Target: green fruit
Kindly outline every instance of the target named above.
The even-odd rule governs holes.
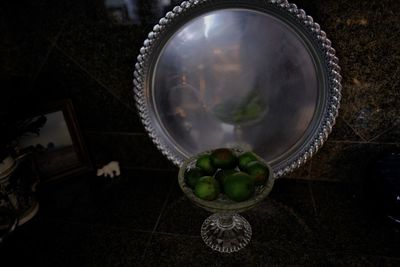
[[[196,167],[200,168],[205,174],[212,175],[214,174],[216,170],[211,163],[211,156],[209,155],[203,155],[199,157],[196,162]]]
[[[224,191],[227,196],[231,199],[238,202],[247,200],[248,199],[253,195],[255,189],[254,182],[252,178],[252,177],[245,173],[239,172],[228,176],[225,180],[224,187]]]
[[[185,177],[187,185],[191,188],[194,189],[196,182],[204,175],[203,171],[199,168],[194,168],[189,170],[185,173]]]
[[[264,185],[269,175],[269,170],[267,166],[266,166],[262,163],[258,161],[254,161],[252,162],[251,162],[246,165],[247,173],[254,179],[255,185]]]
[[[219,183],[220,187],[222,190],[223,192],[223,188],[226,178],[231,175],[238,172],[238,171],[232,169],[224,170],[221,169],[217,171],[214,177]]]
[[[213,177],[209,176],[202,176],[197,182],[194,189],[194,194],[198,197],[204,200],[213,200],[217,198],[220,192],[218,183]]]
[[[237,163],[237,158],[233,152],[229,149],[225,148],[220,148],[212,151],[211,156],[210,154],[211,163],[215,168],[228,169],[232,169],[236,167]]]
[[[242,154],[241,154],[238,159],[238,163],[240,170],[245,171],[247,171],[246,167],[248,163],[253,162],[251,161],[256,161],[258,160],[256,156],[255,156],[253,152],[246,152]]]

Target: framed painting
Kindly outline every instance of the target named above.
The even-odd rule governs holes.
[[[91,162],[79,128],[73,106],[71,100],[65,100],[52,104],[40,111],[30,116],[33,120],[40,118],[45,121],[43,127],[41,127],[36,135],[28,135],[21,138],[19,144],[19,148],[21,152],[32,152],[34,157],[36,168],[41,182],[51,181],[79,174],[91,170],[92,168]]]

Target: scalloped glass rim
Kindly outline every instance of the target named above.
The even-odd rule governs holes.
[[[298,22],[313,38],[312,42],[316,45],[324,60],[323,64],[326,69],[328,78],[326,92],[326,103],[320,115],[320,120],[315,124],[310,136],[292,155],[288,156],[285,160],[273,167],[274,171],[274,177],[278,178],[288,173],[305,164],[322,146],[331,132],[337,116],[340,105],[341,95],[341,79],[339,61],[335,55],[335,51],[325,33],[316,22],[301,9],[285,0],[269,0],[265,1],[253,1],[258,5],[268,5],[281,11],[286,13]],[[225,0],[190,0],[183,2],[165,15],[148,35],[138,55],[134,73],[134,91],[137,107],[144,126],[152,140],[160,151],[170,160],[176,165],[181,166],[185,158],[168,140],[160,135],[160,126],[153,122],[151,113],[146,99],[147,95],[145,82],[148,77],[148,65],[152,58],[151,56],[156,44],[158,44],[164,33],[173,29],[175,23],[182,17],[187,17],[186,12],[193,9],[207,5],[211,5],[230,2]],[[239,1],[233,0],[232,3],[248,3],[245,1]],[[247,4],[252,5],[252,2]]]
[[[273,187],[275,178],[274,178],[272,169],[270,165],[257,155],[258,160],[264,163],[268,167],[269,171],[269,176],[265,185],[257,187],[255,193],[251,199],[241,202],[237,202],[228,199],[221,194],[216,200],[211,201],[203,200],[199,198],[194,194],[192,189],[186,185],[185,179],[184,175],[188,167],[193,167],[197,159],[198,158],[203,155],[209,154],[213,151],[206,151],[184,161],[182,165],[179,170],[178,177],[178,182],[181,189],[184,193],[194,204],[211,212],[241,212],[251,208],[264,199],[268,196],[271,191]],[[239,149],[232,149],[236,155],[243,152],[243,150]]]

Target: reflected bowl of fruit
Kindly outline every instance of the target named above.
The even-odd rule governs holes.
[[[206,151],[186,160],[180,168],[178,176],[179,186],[187,197],[196,205],[215,214],[206,219],[202,226],[201,234],[206,244],[216,251],[225,252],[234,252],[239,250],[246,246],[249,242],[252,234],[250,224],[241,216],[237,213],[250,209],[266,198],[271,191],[274,183],[273,171],[269,164],[256,154],[250,151],[244,152],[239,149],[218,148],[213,150]]]

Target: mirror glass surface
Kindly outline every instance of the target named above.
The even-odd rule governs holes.
[[[180,27],[168,40],[159,54],[152,74],[151,85],[151,99],[160,127],[174,145],[183,155],[190,156],[205,150],[220,147],[240,146],[254,151],[272,164],[298,147],[306,136],[317,110],[321,78],[317,77],[321,72],[315,59],[304,39],[289,24],[273,15],[249,9],[230,8],[212,11],[196,17]]]

